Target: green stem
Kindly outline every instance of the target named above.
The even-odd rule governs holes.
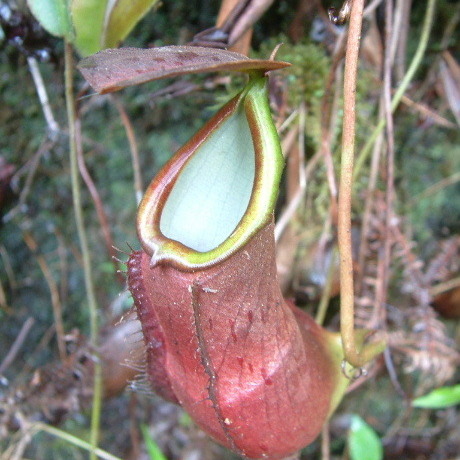
[[[428,187],[422,192],[410,199],[409,204],[410,206],[414,206],[416,204],[421,200],[431,196],[432,195],[437,193],[447,187],[455,184],[460,181],[460,171],[451,175]]]
[[[118,457],[111,454],[99,448],[93,449],[92,445],[64,431],[54,427],[47,425],[43,423],[37,423],[31,426],[32,430],[43,431],[49,434],[64,440],[76,446],[84,449],[88,451],[93,452],[100,458],[107,460],[123,460]]]
[[[433,22],[436,0],[428,0],[428,3],[418,47],[409,67],[401,83],[395,93],[391,102],[391,107],[392,113],[394,113],[414,76],[422,60],[424,54],[426,50]],[[354,175],[357,178],[361,170],[369,155],[374,143],[386,125],[386,119],[383,117],[380,121],[365,145],[362,150],[357,160]]]
[[[71,43],[66,40],[65,45],[65,90],[69,131],[70,169],[74,212],[79,240],[82,254],[85,286],[89,311],[90,329],[90,335],[92,346],[97,350],[98,340],[98,327],[97,306],[92,279],[90,255],[84,223],[79,180],[77,157],[76,130],[75,126],[76,118],[76,114],[73,87],[73,51]],[[102,391],[102,377],[100,361],[96,359],[94,363],[94,380],[91,422],[90,444],[91,448],[90,459],[95,460],[99,434]]]

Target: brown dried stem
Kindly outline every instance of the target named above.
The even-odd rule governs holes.
[[[403,1],[398,1],[396,5],[394,27],[397,33],[393,34],[392,45],[392,58],[394,59],[395,75],[397,80],[402,80],[406,71],[407,46],[410,27],[410,13],[412,4],[412,0],[407,0]]]
[[[386,302],[389,280],[389,271],[391,252],[393,241],[391,229],[392,225],[393,217],[394,185],[394,142],[393,121],[391,105],[391,84],[393,61],[393,56],[391,47],[393,35],[393,1],[387,1],[385,7],[385,47],[383,89],[383,93],[384,109],[386,121],[386,141],[387,151],[386,192],[385,225],[383,247],[383,253],[379,255],[376,299],[374,311],[375,323],[382,324],[385,310],[384,306]]]
[[[241,8],[242,4],[241,0],[222,0],[221,5],[216,22],[216,27],[220,28],[225,27],[227,21],[231,20],[233,14]],[[241,53],[241,54],[248,55],[250,47],[252,36],[252,27],[251,27],[232,43],[230,50]]]
[[[326,423],[323,428],[321,436],[321,460],[330,460],[331,457],[330,452],[330,428],[329,423]]]
[[[371,227],[372,212],[374,207],[376,186],[378,177],[378,172],[382,149],[383,143],[383,136],[381,133],[374,144],[370,171],[368,185],[366,192],[366,199],[362,219],[361,231],[358,262],[358,270],[356,280],[356,288],[358,293],[362,296],[364,293],[364,286],[363,281],[366,273],[365,266],[366,257],[369,257],[368,253],[369,247],[369,241],[368,237]],[[383,114],[383,99],[381,98],[380,103],[379,114]]]
[[[81,120],[77,117],[75,124],[75,134],[77,158],[79,171],[84,182],[87,187],[93,201],[101,228],[106,247],[107,252],[113,265],[118,280],[122,285],[126,281],[120,271],[120,265],[116,258],[117,254],[114,248],[114,242],[110,228],[109,221],[97,188],[86,166],[83,153],[81,130]]]
[[[338,230],[338,240],[340,256],[341,310],[341,332],[346,360],[354,366],[361,367],[371,360],[385,348],[383,343],[374,343],[358,348],[354,327],[354,301],[353,268],[351,231],[351,208],[353,184],[353,170],[356,116],[355,112],[356,104],[356,88],[357,72],[364,0],[354,0],[352,7],[347,42],[344,75],[344,117],[343,122],[341,172],[339,193]]]
[[[346,33],[342,33],[338,38],[335,46],[331,68],[328,77],[322,102],[321,117],[321,151],[326,168],[331,201],[330,213],[332,217],[333,223],[337,222],[338,205],[337,200],[338,191],[337,190],[337,181],[335,175],[332,154],[332,134],[334,131],[335,117],[334,117],[338,93],[334,88],[343,58],[344,57]]]
[[[322,117],[321,122],[321,146],[313,156],[308,161],[301,175],[302,179],[295,193],[290,198],[287,206],[276,223],[275,232],[275,240],[279,241],[290,220],[294,215],[302,202],[304,197],[307,184],[311,175],[323,157],[326,164],[328,155],[332,159],[331,149],[332,137],[336,121],[335,114],[336,101],[338,96],[334,88],[340,64],[342,62],[344,51],[344,35],[340,35],[338,39],[334,50],[333,59],[322,101],[321,110]],[[336,182],[333,173],[329,177],[329,185]],[[332,198],[334,195],[334,185],[330,189]],[[336,215],[333,210],[331,213],[334,221]],[[337,200],[331,199],[332,207]],[[299,127],[304,130],[304,124]]]
[[[403,96],[414,76],[421,62],[427,46],[433,22],[436,0],[428,0],[428,2],[418,46],[410,65],[394,95],[391,102],[391,107],[393,113],[398,106]],[[376,127],[361,151],[357,160],[355,171],[355,176],[358,176],[371,150],[374,143],[379,135],[385,127],[386,119],[382,117]]]
[[[59,354],[61,361],[64,361],[67,355],[65,345],[65,338],[64,340],[65,333],[62,316],[62,305],[60,299],[58,287],[44,256],[38,253],[38,244],[30,232],[24,231],[23,237],[26,244],[31,251],[34,254],[47,283],[50,291],[53,314],[56,331],[57,342],[58,346]]]
[[[23,187],[22,188],[17,205],[6,214],[4,221],[11,220],[16,214],[20,213],[23,209],[31,189],[36,172],[41,158],[51,150],[55,143],[55,141],[49,140],[47,136],[30,160],[16,172],[14,177],[18,178],[27,171],[27,176]]]
[[[306,187],[301,184],[297,190],[296,194],[292,198],[280,217],[276,224],[275,231],[275,241],[279,241],[280,238],[287,226],[290,220],[294,215],[303,199]],[[321,152],[319,149],[312,158],[308,162],[305,168],[305,184],[307,184],[311,174],[317,166],[321,159]]]
[[[11,259],[6,249],[3,245],[0,244],[0,258],[3,264],[5,272],[7,276],[9,284],[11,288],[12,289],[16,289],[18,285],[13,268],[11,263]]]
[[[442,282],[431,287],[429,291],[431,296],[434,297],[448,291],[456,288],[460,288],[460,276],[454,278],[444,282]]]
[[[50,133],[51,137],[54,139],[59,131],[60,130],[59,126],[54,117],[49,100],[45,85],[38,66],[37,60],[33,57],[29,56],[27,60],[29,67],[29,69],[32,75],[39,99]]]
[[[0,365],[0,377],[14,360],[16,357],[26,338],[35,321],[32,317],[29,317],[24,323],[14,341],[7,354],[4,358]]]
[[[142,198],[144,192],[143,189],[142,178],[140,166],[139,154],[133,126],[123,106],[117,97],[113,95],[109,95],[119,114],[127,136],[130,148],[131,158],[134,176],[134,186],[136,201],[138,205]]]
[[[3,311],[8,311],[9,309],[7,304],[7,300],[5,291],[0,279],[0,309],[5,310]]]

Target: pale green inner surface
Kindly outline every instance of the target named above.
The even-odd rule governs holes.
[[[224,121],[216,131],[209,136],[183,168],[164,206],[160,221],[160,230],[165,237],[175,240],[198,252],[207,252],[214,249],[226,240],[234,231],[247,209],[253,187],[255,172],[255,152],[249,126],[242,106],[237,111]]]

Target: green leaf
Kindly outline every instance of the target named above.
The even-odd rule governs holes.
[[[105,17],[104,30],[102,41],[103,48],[112,48],[116,47],[122,42],[135,26],[159,0],[111,0],[107,5],[107,9]]]
[[[74,45],[83,57],[95,53],[101,49],[101,39],[103,32],[103,27],[108,0],[71,0],[71,11],[72,19],[75,31],[75,36]]]
[[[61,37],[70,37],[72,30],[67,0],[28,0],[28,5],[33,15],[38,21],[50,34]]]
[[[149,10],[159,0],[71,0],[71,13],[76,35],[74,43],[77,49],[82,56],[87,56],[109,47],[115,47],[125,38],[137,23]]]
[[[429,393],[425,395],[415,399],[411,402],[413,407],[433,409],[440,409],[450,407],[456,405],[460,403],[460,384],[457,385],[442,387],[435,389]]]
[[[145,443],[147,452],[149,456],[150,460],[167,460],[167,459],[158,446],[151,436],[146,425],[141,425],[141,429]]]
[[[354,415],[352,421],[348,437],[348,445],[350,456],[352,460],[381,460],[383,457],[383,449],[381,441],[377,434],[361,417]]]

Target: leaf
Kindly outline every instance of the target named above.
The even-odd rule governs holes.
[[[151,436],[146,426],[141,424],[141,428],[146,447],[147,452],[150,460],[167,460],[167,459]]]
[[[28,0],[28,5],[33,15],[43,27],[46,30],[53,35],[61,37],[69,37],[72,31],[72,30],[69,12],[66,0]]]
[[[81,55],[86,56],[93,54],[105,48],[117,46],[129,33],[138,22],[158,0],[72,0],[71,9],[72,17],[75,29],[75,39],[74,43]]]
[[[413,407],[432,409],[441,409],[449,407],[456,405],[460,403],[460,384],[457,385],[441,387],[436,389],[425,395],[415,399],[411,402]]]
[[[361,417],[354,415],[352,419],[351,427],[348,436],[348,445],[350,456],[352,460],[381,460],[383,457],[383,449],[381,441],[377,434]]]
[[[108,0],[71,0],[71,13],[75,31],[75,35],[74,44],[81,55],[86,56],[97,52],[102,49],[101,40],[105,16]]]
[[[97,92],[103,94],[119,90],[125,87],[159,79],[200,72],[212,72],[224,70],[235,71],[249,71],[253,70],[264,71],[280,69],[291,65],[285,62],[268,60],[255,60],[240,54],[224,50],[190,46],[167,46],[150,49],[127,48],[115,49],[108,49],[82,60],[78,66],[84,77]]]
[[[139,21],[159,0],[109,0],[105,17],[103,39],[102,37],[103,48],[112,48],[118,46],[120,42],[126,38],[126,37]]]

